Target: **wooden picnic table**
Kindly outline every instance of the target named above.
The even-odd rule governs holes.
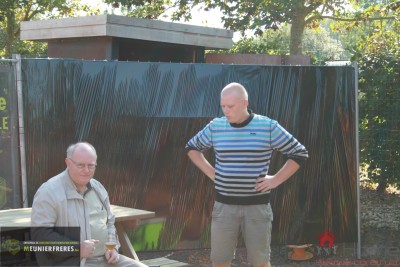
[[[126,225],[134,226],[137,225],[140,220],[155,217],[155,212],[144,210],[125,207],[115,205],[111,205],[111,209],[115,216],[115,225],[121,246],[122,253],[126,256],[133,258],[138,261],[139,261],[138,257],[128,237],[126,230]],[[16,209],[0,210],[0,227],[27,228],[31,227],[31,208],[18,208]]]

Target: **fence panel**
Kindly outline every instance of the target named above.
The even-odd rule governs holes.
[[[15,78],[15,63],[11,60],[0,60],[0,209],[17,208],[22,207],[21,186],[21,180],[19,168],[18,126],[18,111],[17,94]]]
[[[189,160],[184,149],[185,143],[211,119],[222,114],[219,104],[220,90],[228,83],[234,81],[240,82],[248,89],[250,105],[254,112],[276,119],[306,145],[310,154],[309,160],[295,176],[273,191],[272,202],[274,211],[273,240],[274,244],[303,243],[318,243],[318,236],[328,229],[336,235],[336,242],[354,242],[357,238],[357,171],[355,89],[354,67],[227,65],[89,61],[48,59],[24,59],[22,66],[23,77],[27,165],[30,203],[36,190],[43,182],[64,169],[65,148],[71,143],[82,140],[92,143],[97,149],[99,157],[95,177],[101,181],[109,191],[112,203],[125,206],[155,211],[158,217],[131,234],[136,248],[140,250],[209,247],[210,217],[214,193],[213,185]],[[277,170],[284,160],[282,156],[275,156],[271,165],[271,171]],[[212,160],[212,152],[208,156]]]

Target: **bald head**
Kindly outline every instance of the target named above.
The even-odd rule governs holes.
[[[233,123],[238,124],[244,121],[249,117],[249,113],[247,109],[248,105],[248,97],[247,93],[245,89],[241,84],[237,83],[231,83],[225,86],[221,92],[221,97],[220,104],[223,112],[226,118],[231,124]]]
[[[248,100],[248,95],[246,90],[243,85],[242,85],[238,83],[230,83],[223,88],[221,92],[221,97],[225,97],[225,96],[233,94],[237,96],[238,98],[239,99],[244,100]]]
[[[67,158],[71,158],[75,152],[82,151],[89,152],[97,158],[97,154],[95,149],[90,143],[84,142],[79,142],[69,146],[67,150]]]

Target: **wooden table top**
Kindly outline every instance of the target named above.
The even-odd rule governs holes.
[[[0,227],[31,227],[31,214],[32,208],[19,208],[17,209],[0,210]],[[116,218],[116,222],[120,222],[124,221],[145,219],[150,218],[155,216],[155,212],[125,207],[115,205],[111,205],[111,208]]]

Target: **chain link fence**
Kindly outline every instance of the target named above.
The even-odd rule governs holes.
[[[374,75],[360,75],[359,108],[360,130],[359,135],[360,145],[361,181],[373,187],[380,187],[380,190],[387,189],[392,190],[400,187],[400,177],[398,174],[400,171],[400,137],[400,68],[394,68],[381,72],[377,71]]]

